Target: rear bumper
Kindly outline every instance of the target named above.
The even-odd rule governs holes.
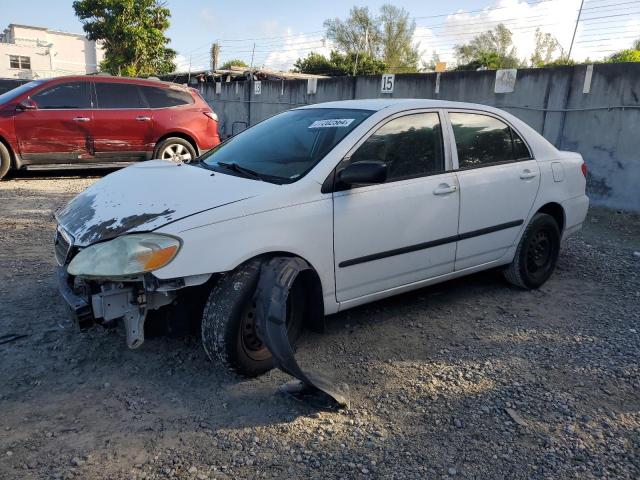
[[[582,195],[570,199],[561,203],[565,213],[565,226],[562,239],[564,240],[573,234],[580,230],[588,212],[589,204],[589,199],[586,195]]]
[[[73,278],[69,276],[64,267],[59,267],[57,270],[58,287],[61,295],[69,308],[74,323],[81,329],[85,329],[93,324],[94,318],[91,306],[85,298],[77,294],[73,288]]]

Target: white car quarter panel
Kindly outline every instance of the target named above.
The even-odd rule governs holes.
[[[414,179],[364,187],[337,193],[334,198],[336,291],[337,301],[344,301],[451,272],[455,255],[455,238],[457,231],[459,201],[458,190],[444,195],[435,195],[434,191],[444,184],[457,187],[455,174],[447,173]],[[429,243],[449,238],[448,242],[430,247]]]

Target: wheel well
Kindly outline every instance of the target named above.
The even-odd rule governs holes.
[[[270,258],[277,257],[298,257],[302,259],[310,265],[311,269],[301,272],[295,282],[302,282],[304,286],[305,297],[305,327],[317,333],[323,333],[325,328],[324,315],[324,304],[322,284],[319,276],[312,264],[302,257],[288,252],[271,252],[269,253],[260,255],[248,260],[244,264],[256,260],[265,261]]]
[[[184,133],[180,132],[173,132],[164,135],[158,139],[155,145],[155,149],[157,149],[157,146],[163,141],[168,138],[173,137],[181,138],[187,141],[192,145],[196,152],[196,156],[200,155],[200,151],[194,139],[190,136]],[[157,153],[154,149],[154,154]]]
[[[560,204],[553,202],[546,204],[539,209],[537,213],[543,213],[551,215],[557,223],[561,233],[563,231],[565,223],[565,216],[563,208]]]

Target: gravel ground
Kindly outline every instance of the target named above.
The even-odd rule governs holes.
[[[0,334],[19,334],[27,336],[0,346],[0,478],[124,479],[321,478],[460,478],[477,479],[640,478],[640,216],[593,208],[582,233],[565,244],[556,274],[538,291],[522,291],[508,286],[497,272],[487,272],[413,292],[329,317],[327,334],[305,336],[298,354],[301,363],[312,363],[352,386],[352,408],[337,412],[318,412],[275,391],[288,377],[277,370],[253,381],[239,380],[210,364],[197,338],[148,340],[140,350],[129,351],[118,332],[95,329],[79,334],[70,323],[56,289],[52,248],[54,225],[51,214],[97,178],[30,175],[0,183]]]

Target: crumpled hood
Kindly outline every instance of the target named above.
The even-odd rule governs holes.
[[[128,233],[154,230],[176,220],[222,206],[241,202],[273,188],[272,184],[210,171],[206,169],[159,160],[153,160],[131,166],[108,175],[85,190],[56,214],[56,218],[65,231],[73,236],[75,246],[86,246],[96,242],[114,238],[124,233]]]

